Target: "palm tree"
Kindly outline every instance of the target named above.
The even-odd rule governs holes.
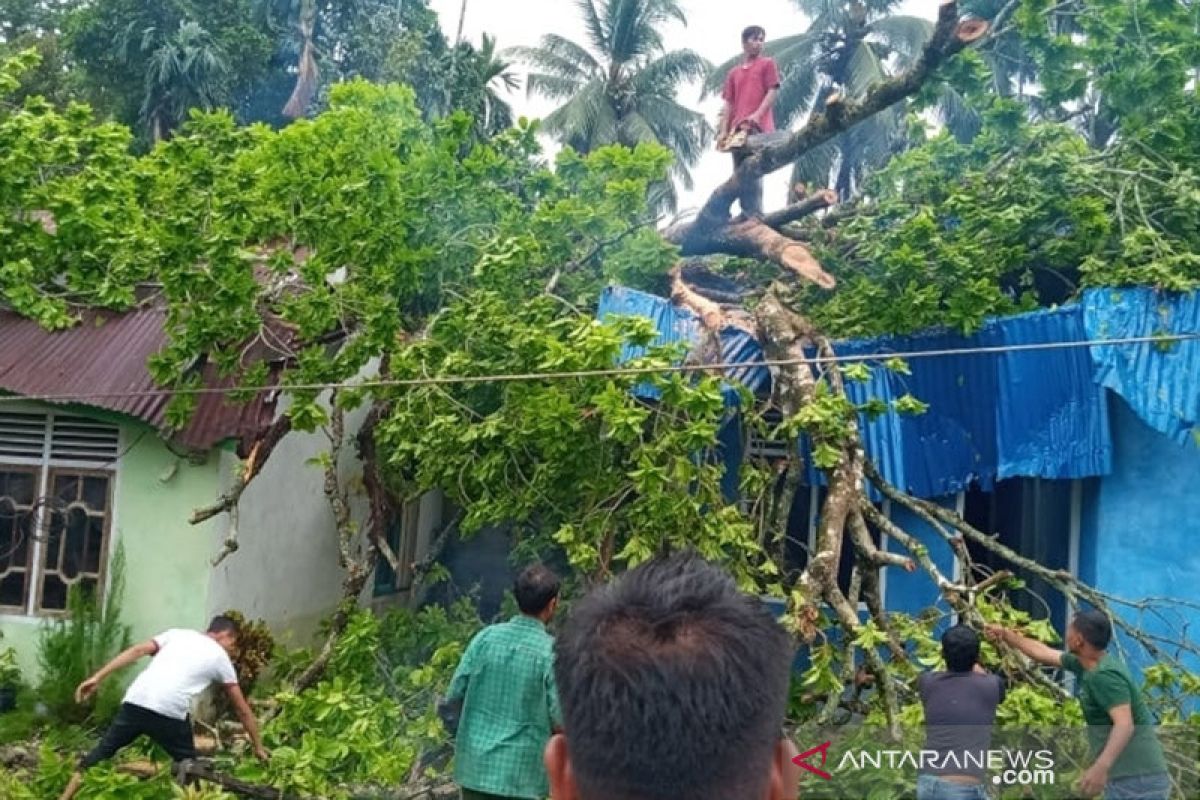
[[[533,69],[527,77],[527,91],[564,103],[544,119],[544,128],[561,142],[584,154],[603,145],[617,143],[630,146],[643,142],[659,143],[676,155],[671,174],[685,189],[693,186],[690,170],[711,142],[713,130],[702,114],[677,103],[675,96],[682,82],[703,79],[711,68],[708,62],[690,49],[667,52],[659,28],[672,20],[686,24],[686,18],[677,0],[575,0],[586,26],[587,46],[554,34],[544,35],[538,48],[514,48],[512,52]],[[674,210],[678,201],[672,183],[662,186],[657,204]]]
[[[512,63],[496,52],[496,39],[485,33],[482,38],[482,44],[476,54],[480,81],[483,87],[482,107],[478,123],[485,135],[492,135],[512,127],[513,123],[513,112],[511,106],[501,95],[501,87],[508,91],[514,91],[520,87],[520,80],[512,71]]]
[[[184,121],[189,110],[195,107],[208,110],[227,102],[227,78],[229,72],[224,52],[214,41],[210,33],[196,22],[183,21],[170,37],[163,38],[155,27],[143,31],[140,49],[149,55],[146,64],[144,96],[139,115],[147,127],[152,143],[166,138],[174,128]],[[128,34],[117,41],[121,51],[127,53],[128,39]]]
[[[863,96],[870,87],[914,63],[934,30],[931,22],[919,17],[890,14],[902,0],[792,0],[812,22],[806,32],[768,41],[763,53],[777,60],[782,80],[775,108],[777,123],[790,127],[813,113],[822,112],[829,98],[835,94],[854,99]],[[883,164],[904,142],[904,109],[900,104],[857,125],[825,145],[809,151],[793,166],[793,181],[821,187],[832,183],[841,198],[847,198],[870,170]],[[940,109],[944,122],[960,136],[971,136],[978,128],[978,115],[950,90],[944,90]],[[707,91],[720,90],[725,74],[739,62],[740,55],[717,68],[706,83]]]
[[[289,40],[289,44],[296,54],[296,81],[292,92],[282,111],[283,115],[293,119],[303,116],[318,91],[320,75],[317,59],[317,38],[318,10],[316,0],[256,0],[255,5],[256,12],[270,28],[281,28]]]

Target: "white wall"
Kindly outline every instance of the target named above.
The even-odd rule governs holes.
[[[332,610],[341,596],[344,573],[338,563],[338,549],[332,512],[323,490],[323,470],[307,461],[330,447],[324,433],[291,432],[280,442],[260,473],[247,488],[239,504],[239,549],[213,569],[209,594],[210,613],[218,613],[233,607],[249,617],[265,619],[281,642],[294,646],[310,644],[320,620]],[[355,519],[361,523],[366,517],[367,505],[361,479],[362,469],[354,455],[354,438],[367,412],[366,406],[347,415],[345,444],[339,470],[343,485],[350,488]],[[240,461],[231,453],[222,454],[223,486],[228,486]]]
[[[209,614],[236,608],[251,619],[264,619],[281,642],[294,646],[309,645],[322,619],[332,612],[342,595],[344,572],[338,563],[338,546],[332,511],[324,492],[323,469],[307,462],[330,447],[326,434],[292,432],[280,442],[260,473],[247,488],[239,504],[239,549],[213,569],[209,593]],[[369,511],[355,439],[369,409],[365,406],[347,414],[339,474],[343,487],[348,488],[355,521],[363,528]],[[412,561],[421,561],[442,524],[443,505],[440,493],[430,493],[421,498],[413,529],[405,532],[416,539],[415,546],[405,552]],[[230,486],[240,462],[232,452],[221,454],[222,487]],[[379,607],[408,601],[407,592],[382,598],[373,605]],[[365,603],[372,602],[374,583],[369,580],[360,599]],[[287,404],[280,402],[281,414]]]

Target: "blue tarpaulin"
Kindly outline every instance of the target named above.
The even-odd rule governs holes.
[[[866,451],[890,482],[919,497],[938,497],[962,491],[974,481],[987,490],[994,481],[1017,476],[1068,479],[1105,475],[1111,471],[1112,450],[1105,387],[1117,393],[1152,427],[1180,441],[1200,437],[1200,342],[1190,341],[1165,350],[1155,345],[1083,346],[1036,350],[1019,349],[1025,345],[1200,331],[1200,298],[1196,294],[1167,296],[1147,290],[1089,290],[1078,303],[1061,308],[993,319],[970,336],[944,331],[836,343],[839,355],[877,355],[869,381],[848,384],[848,393],[859,404],[875,397],[890,403],[909,393],[929,406],[927,413],[913,416],[890,412],[861,423]],[[601,319],[613,314],[639,314],[654,320],[664,341],[699,342],[702,332],[694,315],[661,298],[620,287],[606,290],[600,306]],[[726,374],[765,397],[771,382],[758,345],[746,332],[731,327],[721,333],[722,361],[747,364]],[[994,347],[995,351],[908,358],[911,376],[889,371],[879,364],[891,354]],[[810,481],[822,482],[818,471],[810,468]]]

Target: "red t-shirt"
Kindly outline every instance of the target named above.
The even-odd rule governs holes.
[[[769,90],[780,87],[779,71],[775,62],[772,58],[761,56],[751,61],[742,63],[730,70],[725,81],[722,96],[731,106],[730,130],[736,129],[737,125],[752,115],[759,107]],[[775,130],[772,109],[768,109],[763,116],[761,127],[763,134]]]

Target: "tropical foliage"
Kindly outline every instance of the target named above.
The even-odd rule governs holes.
[[[682,353],[657,345],[645,320],[593,320],[597,298],[608,282],[660,290],[678,255],[656,232],[647,194],[690,150],[654,127],[632,97],[668,97],[701,66],[689,53],[672,58],[657,27],[680,16],[673,2],[583,3],[591,48],[555,38],[522,56],[546,61],[530,84],[565,101],[549,125],[572,146],[547,163],[532,123],[501,131],[504,111],[486,92],[508,74],[489,39],[479,51],[425,39],[414,21],[402,37],[371,38],[365,20],[327,5],[272,4],[273,29],[226,24],[220,12],[196,19],[181,1],[105,17],[120,1],[106,0],[70,10],[98,21],[76,30],[77,16],[21,23],[21,35],[45,54],[69,53],[63,75],[24,52],[0,65],[0,291],[7,306],[52,328],[77,324],[82,307],[126,309],[151,300],[168,308],[170,341],[149,367],[164,386],[193,387],[202,359],[251,387],[265,384],[265,368],[242,360],[244,344],[277,320],[296,332],[298,343],[280,379],[295,429],[315,432],[336,413],[370,405],[379,418],[372,440],[388,493],[401,499],[439,488],[464,509],[464,533],[498,522],[511,523],[518,554],[561,555],[585,584],[685,543],[730,566],[747,588],[795,597],[795,576],[780,568],[788,507],[779,458],[753,457],[731,481],[716,465],[737,403],[745,429],[791,442],[800,431],[843,443],[860,408],[835,391],[838,371],[822,373],[815,400],[782,422],[757,414],[749,395],[704,374],[687,379],[667,370]],[[840,279],[836,294],[799,290],[792,297],[826,333],[871,335],[943,323],[971,330],[987,315],[1064,301],[1081,285],[1146,284],[1173,290],[1199,286],[1196,11],[1182,4],[1096,0],[1072,4],[1078,33],[1062,37],[1049,17],[1063,4],[1022,0],[979,59],[961,59],[940,74],[981,113],[981,132],[968,142],[904,118],[905,154],[848,171],[847,188],[863,195],[823,219],[792,228]],[[257,686],[281,710],[264,732],[277,757],[266,767],[223,753],[221,767],[283,788],[336,797],[443,771],[444,738],[430,704],[479,619],[465,606],[383,618],[353,612],[323,680],[304,693],[292,689],[306,657],[280,654],[274,679]],[[793,114],[807,115],[834,84],[867,83],[912,56],[890,4],[807,4],[832,39],[791,43],[814,69],[788,75]],[[854,659],[886,647],[888,632],[864,623],[848,643],[824,636],[832,621],[811,603],[787,620],[810,635],[810,667],[798,682],[791,717],[806,723],[837,704]],[[274,89],[273,114],[292,94],[309,43],[318,83],[304,116],[281,130],[239,124],[233,111],[181,111],[201,77],[226,98],[245,96],[256,69]],[[48,732],[37,769],[0,779],[6,797],[50,796],[62,786],[81,741],[78,728]],[[902,720],[916,724],[911,674],[933,662],[933,615],[891,623],[913,647],[917,663],[895,664]],[[1057,695],[1028,682],[1004,724],[1032,726],[1062,712]],[[166,778],[145,785],[105,767],[88,778],[90,796],[164,796]],[[1158,667],[1147,676],[1176,720],[1195,675]],[[169,69],[147,85],[147,64],[161,50],[181,66],[210,43],[225,69]],[[988,596],[975,609],[1049,638],[1045,625]],[[145,101],[171,134],[142,153],[129,123],[146,130]],[[1001,35],[1020,48],[1021,67],[997,79]],[[125,54],[101,52],[123,29],[122,18],[142,26]],[[731,260],[724,269],[754,290],[762,266]],[[698,148],[705,135],[681,110],[674,130]],[[597,374],[623,353],[648,374]],[[871,694],[858,708],[871,723],[882,720],[881,699]],[[382,76],[413,81],[416,90],[342,78]],[[1038,102],[1026,101],[1017,76],[1037,76]],[[338,383],[333,413],[311,386]],[[208,36],[180,40],[181,24],[200,23]],[[177,424],[191,411],[183,396],[169,410]],[[889,797],[899,785],[886,781],[863,791]],[[838,461],[832,446],[814,456],[819,467]],[[63,100],[92,96],[100,113]],[[935,107],[943,92],[932,86],[920,102]],[[561,380],[521,377],[550,371],[572,373]],[[385,384],[356,385],[372,369]],[[97,75],[126,75],[106,90]],[[47,87],[50,99],[31,98],[31,86]],[[855,60],[883,72],[853,72]]]
[[[565,144],[584,154],[604,145],[654,143],[667,147],[675,156],[671,175],[683,188],[692,189],[690,170],[711,142],[712,130],[702,115],[680,104],[676,98],[682,84],[702,79],[711,69],[706,61],[690,49],[666,51],[661,27],[670,22],[687,23],[678,0],[578,0],[577,6],[583,18],[587,35],[586,46],[553,33],[543,36],[539,47],[514,49],[514,54],[532,68],[527,80],[528,91],[563,103],[543,120],[546,131]],[[662,201],[672,209],[676,203],[674,189],[667,187]]]

